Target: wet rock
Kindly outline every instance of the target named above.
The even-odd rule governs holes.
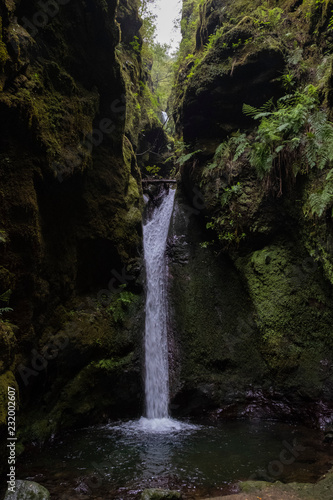
[[[37,483],[30,481],[16,480],[15,492],[7,491],[6,495],[4,500],[50,500],[50,494],[48,490],[42,486]]]
[[[333,473],[330,470],[317,484],[307,483],[292,483],[284,484],[278,481],[272,484],[261,481],[248,481],[239,483],[242,492],[249,494],[253,493],[258,495],[258,497],[264,498],[281,499],[279,498],[318,500],[332,500]]]
[[[169,500],[177,500],[182,498],[182,496],[179,492],[171,490],[155,489],[147,489],[143,491],[141,496],[141,500],[158,500],[162,499]]]
[[[169,345],[172,346],[169,362],[173,408],[178,407],[180,413],[189,414],[200,413],[203,407],[220,406],[222,401],[234,402],[238,398],[237,394],[245,394],[246,388],[254,375],[260,380],[265,378],[264,366],[256,346],[257,330],[253,322],[251,304],[248,299],[234,267],[230,261],[222,256],[216,256],[212,250],[200,247],[202,236],[198,211],[193,209],[185,200],[182,193],[178,191],[176,196],[175,207],[170,227],[168,243],[169,295],[170,313],[170,336]]]
[[[330,426],[325,430],[324,443],[333,443],[333,426]]]

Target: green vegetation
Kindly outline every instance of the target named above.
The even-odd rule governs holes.
[[[0,73],[2,72],[5,66],[6,62],[10,59],[5,43],[3,42],[2,25],[2,18],[0,15]],[[1,91],[1,86],[0,89]]]
[[[174,59],[169,53],[171,47],[167,44],[161,44],[155,41],[156,35],[156,15],[152,14],[150,7],[156,0],[141,0],[139,13],[143,20],[143,24],[141,31],[143,42],[141,54],[143,59],[143,64],[150,73],[151,79],[150,88],[155,100],[152,104],[155,111],[166,111],[174,77],[173,69]]]
[[[233,162],[236,162],[243,154],[249,144],[246,134],[238,132],[222,143],[217,147],[213,159],[213,161],[205,166],[202,173],[202,177],[201,186],[202,186],[206,183],[206,179],[212,176],[216,177],[217,173],[221,173],[225,170],[228,171],[232,166]]]
[[[204,3],[202,0],[183,0],[182,19],[180,20],[182,35],[182,39],[178,53],[177,70],[181,64],[182,60],[186,58],[189,54],[193,55],[195,44],[196,35],[200,13],[200,9]]]
[[[4,314],[10,312],[14,311],[13,310],[10,306],[9,308],[8,305],[12,291],[10,289],[0,295],[0,302],[7,304],[7,306],[5,307],[0,307],[0,317]]]
[[[248,136],[239,132],[220,144],[216,150],[212,163],[205,166],[202,173],[202,186],[206,183],[208,178],[223,172],[229,173],[238,161],[248,162],[256,171],[259,179],[264,180],[267,190],[276,189],[276,180],[279,184],[276,195],[281,196],[283,189],[283,179],[289,179],[291,183],[299,173],[304,174],[315,168],[321,170],[331,165],[333,161],[333,124],[328,120],[327,113],[320,108],[318,90],[312,85],[307,85],[303,91],[297,90],[292,94],[288,94],[277,100],[276,106],[272,99],[259,108],[244,104],[243,109],[244,113],[260,123],[254,134]],[[321,215],[333,202],[332,170],[326,177],[327,183],[321,192],[311,194],[310,203],[312,214]],[[229,195],[234,191],[228,191],[223,195],[224,205],[229,199]]]
[[[295,176],[300,172],[306,172],[311,168],[316,167],[322,169],[333,161],[333,124],[328,121],[326,113],[319,108],[319,99],[317,90],[313,85],[309,85],[302,91],[298,90],[293,94],[286,95],[278,100],[276,108],[271,100],[259,109],[247,105],[243,106],[244,113],[260,121],[255,138],[253,143],[249,144],[250,148],[249,159],[261,178],[274,169],[278,169],[280,176],[282,167],[291,170]]]
[[[138,36],[134,36],[134,38],[132,42],[130,42],[130,46],[131,46],[134,53],[138,55],[140,54],[141,49],[141,45]]]
[[[136,297],[134,294],[124,289],[127,285],[121,285],[122,291],[116,294],[112,297],[112,301],[110,306],[109,306],[108,310],[112,315],[113,318],[116,323],[121,323],[125,320],[128,310],[129,306],[135,301]]]
[[[238,247],[240,243],[247,235],[242,231],[241,221],[242,213],[234,213],[232,218],[213,217],[211,222],[207,223],[206,228],[214,230],[217,234],[219,241],[223,243],[224,248],[234,247]]]
[[[169,55],[170,47],[166,44],[162,45],[158,43],[155,43],[152,48],[153,54],[153,64],[151,72],[151,75],[154,93],[158,101],[159,109],[164,112],[168,106],[168,102],[173,83],[174,75],[174,68],[175,58]]]
[[[158,175],[160,171],[160,167],[154,165],[152,166],[146,166],[145,168],[147,172],[150,176],[152,176],[156,178],[161,177]]]
[[[309,196],[309,204],[311,213],[320,217],[322,216],[327,209],[333,206],[333,170],[332,168],[326,176],[325,179],[324,187],[320,190],[314,193]],[[331,214],[333,217],[333,208]]]
[[[183,154],[177,159],[176,163],[180,166],[184,165],[187,161],[189,161],[192,157],[198,153],[199,153],[203,150],[201,150],[200,149],[193,152],[185,154]]]
[[[133,353],[131,353],[125,357],[121,358],[117,358],[103,359],[99,361],[90,363],[92,367],[110,372],[121,369],[132,362],[133,362]]]

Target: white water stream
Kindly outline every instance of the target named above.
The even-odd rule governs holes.
[[[146,415],[147,419],[167,419],[169,401],[167,327],[167,303],[166,288],[167,284],[165,252],[170,221],[174,202],[175,190],[170,189],[160,206],[155,209],[143,228],[144,251],[146,270],[147,293],[146,298],[145,343],[145,381]],[[156,423],[150,422],[153,427]]]
[[[169,417],[169,377],[168,354],[167,323],[168,302],[167,297],[167,273],[166,250],[168,232],[174,204],[175,190],[171,189],[165,196],[160,206],[154,210],[147,220],[143,227],[143,233],[144,255],[146,271],[146,301],[145,334],[145,396],[146,408],[145,417],[141,417],[138,421],[131,421],[120,425],[121,430],[126,433],[168,433],[197,430],[197,426],[175,420]]]

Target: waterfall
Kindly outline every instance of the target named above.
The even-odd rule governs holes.
[[[143,228],[144,255],[146,271],[146,306],[145,329],[145,388],[146,416],[141,418],[137,421],[130,421],[121,425],[121,429],[126,433],[169,433],[183,431],[190,432],[197,430],[197,426],[169,418],[168,408],[169,404],[169,379],[167,329],[167,314],[168,310],[167,293],[167,273],[166,248],[168,232],[174,204],[175,190],[170,189],[163,199],[161,205],[148,216]]]
[[[144,254],[146,269],[146,280],[147,284],[146,297],[145,342],[145,381],[146,415],[148,419],[163,419],[168,418],[169,390],[167,330],[167,293],[166,258],[165,253],[169,226],[174,202],[175,190],[170,189],[160,206],[155,209],[143,228]]]
[[[166,112],[164,111],[162,111],[162,124],[164,125],[168,122],[169,118]]]

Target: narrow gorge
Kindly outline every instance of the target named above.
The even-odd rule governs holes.
[[[17,483],[17,496],[5,495],[10,479],[9,410],[15,413],[14,481],[36,482],[48,490],[32,498],[125,500],[169,498],[198,499],[229,495],[242,499],[262,498],[332,500],[333,496],[333,312],[333,0],[182,0],[179,20],[182,38],[177,50],[156,41],[155,0],[0,0],[0,498],[24,500],[26,483]],[[168,419],[167,428],[151,425],[153,419]]]

